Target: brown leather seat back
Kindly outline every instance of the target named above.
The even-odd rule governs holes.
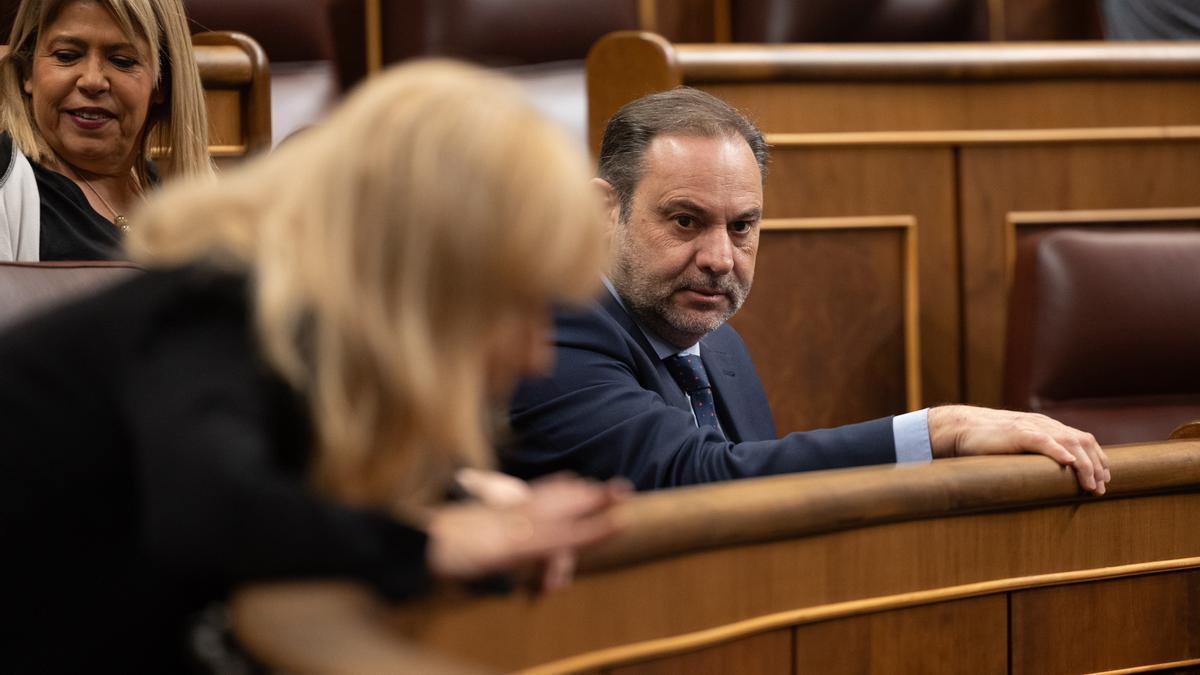
[[[185,0],[185,6],[192,33],[211,31],[235,31],[249,35],[262,46],[272,63],[298,61],[327,61],[333,58],[332,36],[325,0]]]
[[[1042,412],[1094,433],[1103,444],[1165,439],[1176,426],[1200,416],[1200,230],[1149,231],[1062,230],[1023,239],[1018,251],[1010,297],[1005,377],[1005,404],[1010,407]]]
[[[860,42],[963,41],[988,39],[987,3],[970,0],[807,0],[803,2],[792,0],[742,0],[731,3],[730,14],[732,35],[734,42],[777,43],[804,42]]]
[[[381,5],[382,19],[383,63],[390,63],[421,56],[452,56],[494,66],[509,66],[567,60],[582,60],[595,40],[609,32],[638,27],[637,3],[632,0],[609,0],[601,3],[588,0],[444,0],[437,2],[388,2]]]
[[[0,330],[33,313],[45,310],[72,299],[96,292],[136,273],[140,269],[131,263],[115,262],[57,262],[23,263],[6,262],[0,263]]]

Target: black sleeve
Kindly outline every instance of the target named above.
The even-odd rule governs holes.
[[[424,589],[430,577],[425,563],[426,535],[381,513],[346,507],[316,496],[303,479],[282,469],[276,436],[271,430],[272,400],[243,318],[201,308],[184,318],[166,322],[137,348],[123,386],[125,416],[132,421],[131,433],[140,488],[141,538],[152,559],[178,572],[211,576],[228,583],[279,577],[345,577],[366,580],[390,598],[401,598]]]

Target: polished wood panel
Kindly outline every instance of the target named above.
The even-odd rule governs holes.
[[[1012,594],[1012,671],[1014,675],[1033,673],[1051,675],[1117,669],[1200,658],[1200,571],[1189,571],[1023,591]]]
[[[1009,214],[1013,212],[1124,209],[1155,207],[1195,207],[1199,203],[1194,176],[1200,175],[1200,140],[1174,140],[1154,142],[1083,142],[1053,146],[1033,144],[964,147],[961,152],[961,204],[966,401],[996,407],[1002,403],[1003,364],[1009,256]]]
[[[750,115],[765,129],[773,131],[808,132],[868,132],[1053,129],[1195,125],[1198,119],[1192,107],[1200,96],[1199,86],[1192,82],[1168,80],[1052,81],[1014,82],[965,82],[959,84],[891,81],[858,83],[828,82],[770,82],[751,85],[730,83],[701,84],[701,88],[730,102]]]
[[[363,12],[366,56],[365,60],[366,74],[368,76],[379,73],[382,69],[383,54],[382,37],[382,13],[381,0],[362,0]]]
[[[780,433],[845,424],[921,407],[917,314],[915,219],[902,217],[823,219],[767,219],[763,224],[754,292],[733,321],[755,358]]]
[[[796,629],[796,675],[816,674],[831,675],[910,673],[961,673],[1005,675],[1008,671],[1008,611],[1006,594],[983,597],[865,615],[802,626]]]
[[[680,654],[603,671],[608,675],[722,675],[736,672],[740,675],[790,675],[793,669],[793,630],[783,629],[747,637],[693,652]]]
[[[1106,498],[1082,497],[1071,473],[1043,457],[991,457],[938,461],[926,466],[879,467],[776,477],[642,494],[621,508],[625,532],[584,556],[576,585],[547,597],[434,598],[382,614],[392,635],[496,667],[549,673],[621,666],[702,649],[783,628],[1040,587],[1200,567],[1200,441],[1179,441],[1109,448],[1113,480]],[[264,611],[270,595],[234,607],[241,635],[258,653],[269,654],[290,621],[323,621],[329,611]]]
[[[955,225],[955,155],[953,149],[942,147],[892,147],[836,146],[816,148],[782,142],[774,146],[771,167],[764,188],[764,207],[767,218],[820,217],[857,217],[902,214],[914,217],[917,249],[920,378],[924,403],[954,402],[961,399],[958,237]],[[774,283],[765,277],[772,273],[765,268],[756,274],[757,289],[751,293],[751,302],[777,306],[787,302],[787,297],[762,299]],[[855,391],[834,371],[831,379],[816,383],[792,382],[792,386],[824,385],[830,390]],[[770,370],[778,354],[750,349],[760,370]],[[890,414],[902,411],[901,406],[887,410],[875,405],[856,411]],[[778,401],[789,394],[765,384],[770,399]],[[869,353],[848,353],[843,358],[866,360]],[[905,385],[894,377],[885,386],[895,388]],[[829,357],[828,352],[812,354],[807,358]],[[798,341],[798,349],[809,350],[808,344]]]
[[[240,93],[235,90],[205,90],[205,101],[209,114],[210,149],[217,148],[217,156],[240,156],[246,153],[245,130],[241,122],[241,113],[242,103]]]

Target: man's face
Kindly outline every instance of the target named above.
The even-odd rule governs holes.
[[[611,280],[627,305],[647,327],[680,349],[690,346],[728,320],[742,305],[752,285],[762,207],[762,184],[759,169],[749,145],[739,136],[704,137],[672,134],[655,137],[645,153],[643,176],[633,195],[628,221],[621,223],[617,206],[612,207],[614,258]]]

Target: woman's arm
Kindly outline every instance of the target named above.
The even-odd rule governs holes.
[[[160,313],[123,376],[121,410],[131,425],[131,443],[138,472],[142,545],[152,558],[175,571],[232,582],[283,577],[351,577],[366,580],[390,597],[403,597],[419,591],[428,584],[425,534],[380,512],[345,506],[317,496],[302,476],[284,469],[281,457],[304,449],[275,447],[283,441],[304,442],[305,434],[295,432],[307,423],[303,416],[289,412],[282,385],[268,375],[256,355],[247,324],[233,301],[223,298],[211,302],[191,301]]]
[[[267,375],[253,351],[244,320],[219,304],[173,310],[135,358],[126,378],[124,410],[131,423],[141,490],[141,529],[144,547],[155,559],[175,570],[235,582],[282,577],[348,577],[366,580],[394,599],[425,589],[433,576],[449,579],[472,578],[547,559],[602,538],[616,529],[609,508],[624,495],[624,486],[562,479],[534,485],[526,501],[495,507],[472,502],[435,508],[426,532],[401,523],[381,511],[349,507],[317,496],[304,479],[283,469],[281,457],[294,449],[275,446],[307,437],[295,429],[307,423],[278,381]]]

